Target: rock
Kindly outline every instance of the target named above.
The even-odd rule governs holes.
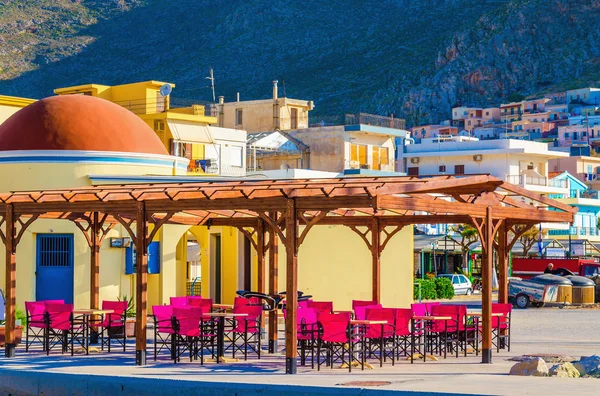
[[[536,357],[516,364],[510,369],[509,375],[528,376],[548,376],[549,371],[545,361],[540,358]]]
[[[580,378],[580,373],[571,363],[567,362],[553,366],[549,371],[549,376],[561,377],[566,378]]]
[[[600,356],[595,355],[587,357],[582,357],[579,361],[573,362],[573,366],[579,371],[581,376],[584,376],[591,373],[596,371],[600,371]]]

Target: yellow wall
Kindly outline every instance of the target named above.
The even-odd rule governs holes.
[[[273,100],[257,100],[253,101],[228,102],[223,104],[223,127],[228,128],[240,128],[245,130],[249,133],[274,131],[273,105]],[[308,128],[308,107],[298,104],[304,101],[291,101],[284,98],[279,98],[279,130],[287,130],[291,129],[291,112],[293,108],[298,109],[298,129],[304,128]],[[242,125],[236,125],[236,109],[242,109]]]

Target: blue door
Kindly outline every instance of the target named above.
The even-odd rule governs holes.
[[[36,242],[36,300],[63,300],[67,303],[73,303],[74,295],[74,259],[73,234],[38,234]]]
[[[160,254],[160,242],[154,241],[149,244],[148,249],[148,274],[159,274],[160,272],[161,257]],[[126,250],[126,259],[125,274],[136,274],[137,267],[136,266],[136,252],[134,246],[129,246]]]

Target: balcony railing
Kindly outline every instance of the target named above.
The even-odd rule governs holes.
[[[553,236],[571,235],[572,236],[596,236],[600,235],[597,227],[585,227],[573,226],[568,229],[552,230],[548,230],[548,235]]]

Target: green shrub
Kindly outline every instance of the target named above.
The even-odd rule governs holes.
[[[451,280],[448,278],[443,277],[441,278],[435,278],[435,286],[438,298],[452,299],[454,296],[454,289]]]
[[[419,283],[421,286],[421,299],[426,300],[435,299],[437,298],[436,285],[434,280],[426,279],[416,279],[414,287],[414,300],[419,300]]]

